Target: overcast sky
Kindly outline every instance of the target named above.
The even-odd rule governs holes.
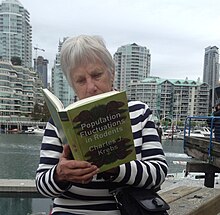
[[[50,61],[50,68],[52,67],[58,48],[58,42],[64,37],[82,34],[99,35],[103,37],[112,55],[116,52],[118,47],[128,44],[135,43],[142,46],[146,46],[150,50],[151,56],[151,75],[163,78],[168,78],[185,79],[196,80],[199,76],[202,80],[203,72],[204,49],[209,46],[215,46],[220,47],[220,0],[39,0],[35,1],[31,0],[20,0],[24,7],[29,11],[33,37],[33,47],[36,46],[45,50],[45,52],[38,51],[38,55],[41,55]]]

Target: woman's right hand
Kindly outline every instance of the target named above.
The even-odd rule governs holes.
[[[72,156],[71,151],[69,145],[67,145],[67,144],[63,146],[63,153],[62,153],[56,168],[55,177],[55,181],[60,183],[61,182],[69,182],[80,183],[84,184],[88,183],[92,180],[93,176],[97,174],[99,171],[98,167],[86,161],[79,161],[70,159]]]

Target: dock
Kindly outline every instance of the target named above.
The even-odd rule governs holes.
[[[191,137],[186,136],[184,140],[184,151],[187,155],[192,157],[195,160],[191,162],[188,162],[186,168],[186,172],[204,172],[205,174],[205,180],[204,185],[207,187],[214,187],[214,183],[215,173],[220,173],[220,143],[213,141],[212,141],[210,145],[210,140],[205,138]]]
[[[194,137],[188,137],[186,136],[185,138],[184,151],[187,155],[191,156],[199,160],[208,162],[213,165],[217,167],[220,167],[220,143],[213,140],[212,139],[212,144],[210,147],[210,141],[209,139]]]
[[[159,192],[161,197],[169,204],[170,208],[170,210],[168,210],[168,214],[171,215],[216,215],[220,213],[220,189],[211,188],[203,187],[181,186],[178,186],[178,187],[165,191],[162,190]]]
[[[0,196],[3,197],[20,197],[18,196],[26,197],[41,198],[45,198],[40,194],[39,194],[36,188],[35,184],[35,180],[23,179],[0,179]]]
[[[158,192],[163,199],[170,205],[170,210],[168,210],[168,215],[208,215],[220,215],[220,203],[219,205],[220,197],[220,185],[217,180],[215,188],[208,188],[204,186],[204,180],[199,179],[199,180],[192,179],[186,178],[180,179],[182,180],[177,179],[173,179],[167,180],[163,183],[161,187],[162,189]]]
[[[215,141],[214,134],[215,130],[215,126],[217,126],[217,121],[219,123],[220,117],[216,116],[190,116],[186,118],[184,130],[184,153],[193,158],[191,162],[187,162],[186,169],[186,176],[188,172],[201,172],[205,173],[205,177],[204,184],[207,187],[213,188],[214,186],[215,178],[220,171],[220,143]],[[205,127],[208,132],[203,131],[205,130],[199,129],[199,125],[202,129],[203,127],[200,126],[209,126]]]

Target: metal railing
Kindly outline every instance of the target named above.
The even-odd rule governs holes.
[[[212,159],[213,140],[214,141],[216,141],[216,135],[219,135],[219,139],[220,137],[220,117],[214,116],[190,116],[185,119],[184,133],[184,149],[186,145],[186,137],[197,137],[202,138],[209,139],[208,152],[208,159],[211,163]],[[219,143],[220,145],[220,140]]]

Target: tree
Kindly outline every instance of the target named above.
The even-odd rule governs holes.
[[[21,65],[22,62],[20,57],[14,56],[12,57],[11,58],[11,63],[14,65]]]
[[[46,122],[47,121],[48,121],[51,116],[48,108],[45,102],[44,101],[43,109],[42,114],[43,112],[42,121]]]
[[[49,120],[50,116],[50,113],[47,107],[46,103],[42,104],[36,103],[34,106],[33,112],[32,112],[31,116],[33,120],[37,121],[41,121],[45,122]]]

